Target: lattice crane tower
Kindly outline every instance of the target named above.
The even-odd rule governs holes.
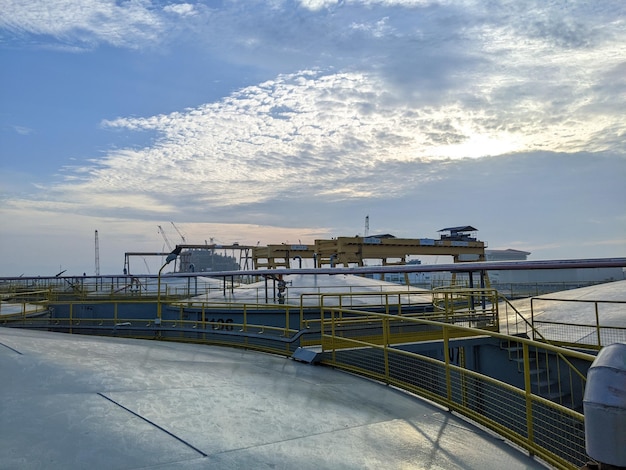
[[[99,245],[98,230],[95,230],[95,275],[98,276],[100,275],[100,269],[99,250]]]

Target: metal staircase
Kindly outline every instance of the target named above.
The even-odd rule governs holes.
[[[528,374],[529,386],[532,393],[551,401],[567,407],[576,411],[582,412],[582,402],[586,378],[585,366],[576,365],[559,354],[542,347],[541,344],[529,346],[526,358],[524,354],[524,346],[521,342],[514,339],[516,337],[528,339],[527,334],[514,335],[510,339],[501,341],[501,349],[506,351],[509,361],[514,362],[521,377],[518,386],[525,387],[525,374]]]

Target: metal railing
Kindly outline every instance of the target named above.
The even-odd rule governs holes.
[[[300,346],[302,338],[315,332],[288,328],[283,325],[278,326],[255,322],[254,315],[243,316],[243,321],[226,321],[222,318],[211,317],[209,308],[205,308],[199,316],[194,310],[192,316],[184,306],[174,304],[161,319],[156,316],[156,302],[138,299],[122,301],[75,301],[63,305],[52,303],[46,316],[26,316],[0,317],[0,326],[35,329],[74,334],[123,337],[233,346],[290,356]]]
[[[489,290],[466,290],[458,293],[439,291],[440,306],[429,312],[407,314],[396,302],[398,292],[389,293],[381,311],[350,309],[344,306],[351,296],[364,296],[358,292],[318,295],[320,306],[311,309],[302,300],[299,306],[192,302],[167,302],[162,318],[156,318],[157,303],[140,298],[110,301],[101,299],[51,303],[49,318],[23,315],[10,321],[2,320],[5,325],[81,334],[105,335],[232,346],[290,356],[300,347],[314,346],[321,349],[320,359],[322,363],[390,384],[433,401],[490,429],[558,469],[576,469],[589,460],[585,453],[584,420],[580,408],[587,370],[595,356],[493,331],[490,326],[498,317],[499,297]],[[381,297],[379,292],[366,295]]]
[[[367,307],[383,307],[388,313],[392,309],[400,311],[404,308],[410,309],[412,307],[418,305],[422,305],[426,302],[431,303],[431,295],[430,291],[412,291],[407,288],[406,290],[384,290],[385,286],[381,286],[380,290],[364,290],[358,287],[347,290],[333,290],[317,288],[314,291],[302,293],[299,300],[300,305],[318,305],[324,304],[348,308]]]
[[[130,297],[152,298],[157,295],[159,276],[153,275],[113,275],[109,276],[74,276],[31,278],[16,278],[2,281],[0,292],[3,296],[18,293],[39,293],[39,300],[64,301],[99,299],[115,300]],[[196,277],[173,277],[163,274],[161,293],[170,296],[175,296],[179,298],[205,294],[209,292],[222,291],[224,287],[210,286]],[[227,288],[231,288],[230,282],[226,282]]]
[[[470,418],[496,432],[557,468],[566,469],[580,468],[588,459],[585,452],[584,417],[580,412],[553,401],[554,395],[544,388],[544,382],[553,381],[562,393],[580,394],[584,388],[584,373],[596,356],[564,349],[522,338],[514,338],[520,350],[520,361],[516,361],[514,369],[519,372],[518,385],[503,368],[493,365],[491,377],[470,367],[472,352],[470,339],[486,335],[506,345],[512,339],[507,335],[422,319],[362,312],[363,320],[346,319],[345,311],[328,307],[324,312],[321,343],[324,354],[322,362],[341,369],[369,377],[417,394]],[[406,345],[411,327],[414,331],[413,341],[438,338],[442,341],[439,357],[430,350],[413,351]],[[538,379],[537,365],[542,362],[541,353],[549,361],[543,365],[548,372],[544,379]],[[365,329],[354,326],[364,322],[369,326]],[[566,356],[568,364],[559,360],[559,355]],[[580,363],[580,369],[569,367],[574,363]],[[351,315],[359,315],[358,311],[351,311]],[[551,366],[556,372],[550,373]]]
[[[448,323],[461,324],[465,326],[476,327],[498,331],[499,327],[499,306],[498,301],[499,297],[498,293],[495,289],[487,288],[461,288],[447,287],[445,288],[437,288],[432,291],[434,311],[443,317],[441,321]]]
[[[47,300],[41,300],[46,299],[49,295],[49,290],[36,290],[22,291],[16,290],[11,292],[3,292],[0,296],[0,320],[9,321],[13,319],[40,315],[46,313],[48,309],[48,304]]]
[[[626,326],[622,326],[626,312],[626,300],[597,300],[552,298],[544,296],[529,298],[529,311],[525,317],[509,299],[493,288],[454,288],[447,287],[432,290],[434,312],[442,312],[443,316],[440,321],[470,326],[503,331],[510,335],[526,337],[553,345],[597,351],[608,344],[626,341]],[[575,316],[568,310],[561,308],[556,317],[567,318],[566,322],[535,308],[538,301],[544,305],[548,302],[558,302],[562,307],[567,303],[589,305],[585,313],[577,312]],[[463,324],[461,319],[465,314],[467,321]]]
[[[490,278],[490,287],[497,289],[503,295],[510,299],[523,298],[542,295],[596,285],[602,284],[608,282],[607,280],[598,281],[596,280],[589,280],[550,282],[497,282]]]
[[[540,298],[531,298],[531,316],[533,328],[533,338],[537,339],[540,334],[554,344],[587,349],[599,350],[606,345],[618,342],[626,342],[626,327],[615,323],[615,319],[623,324],[623,320],[626,316],[626,300],[598,300],[576,299],[565,299],[542,297]],[[585,313],[579,313],[575,316],[569,315],[566,322],[554,319],[535,308],[536,303],[558,302],[562,307],[566,304],[574,304],[588,306]],[[605,312],[610,307],[618,306],[612,314]]]

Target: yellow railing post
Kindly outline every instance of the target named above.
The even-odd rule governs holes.
[[[450,359],[449,336],[449,327],[446,325],[444,325],[442,331],[443,340],[444,356],[445,370],[446,384],[446,388],[448,408],[450,409],[452,400],[452,388],[450,368]]]
[[[468,405],[468,387],[465,370],[466,370],[465,351],[465,347],[459,347],[459,365],[462,369],[460,380],[461,386],[462,406],[467,409]]]
[[[595,309],[596,325],[596,331],[597,335],[598,347],[602,347],[601,335],[601,331],[599,319],[599,314],[598,301],[594,302]]]
[[[343,317],[343,295],[341,294],[339,294],[338,309],[339,307],[339,319],[341,320]],[[351,308],[352,306],[352,297],[350,295],[351,304]],[[334,313],[332,313],[331,314],[334,318]],[[334,330],[333,332],[333,338],[334,336]]]
[[[243,331],[246,332],[247,332],[247,305],[244,305],[243,310]]]
[[[336,311],[330,308],[331,328],[331,336],[330,334],[331,342],[332,358],[333,362],[336,362],[336,348],[338,343],[336,341],[336,326],[337,316],[340,321],[342,317],[342,310],[339,310],[339,316]]]
[[[528,445],[528,449],[533,449],[534,433],[533,424],[532,401],[532,389],[530,373],[530,363],[528,345],[526,342],[522,342],[523,352],[524,382],[525,392],[526,420]],[[530,455],[534,455],[533,450],[529,450]]]
[[[243,308],[243,324],[242,328],[244,332],[247,332],[247,311],[248,305],[244,303]],[[245,338],[244,343],[246,347],[247,347],[249,343],[249,339],[246,335]],[[258,300],[256,304],[258,307]]]
[[[389,365],[388,348],[390,341],[390,334],[389,327],[390,329],[389,321],[390,321],[388,316],[384,316],[382,320],[383,325],[383,350],[384,358],[385,378],[387,383],[391,382],[390,381]]]
[[[322,350],[322,351],[326,351],[327,344],[325,336],[325,319],[324,314],[323,297],[321,296],[319,297],[320,319],[320,339]]]

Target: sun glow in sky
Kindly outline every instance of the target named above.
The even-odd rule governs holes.
[[[192,244],[215,238],[224,243],[270,243],[354,235],[363,231],[364,217],[370,215],[371,233],[382,232],[404,237],[437,237],[439,228],[472,224],[491,248],[513,248],[532,252],[531,259],[626,256],[626,6],[622,0],[497,2],[409,0],[141,1],[85,0],[0,0],[0,193],[2,197],[0,240],[0,275],[46,275],[66,269],[71,273],[93,272],[94,230],[99,230],[102,272],[120,273],[125,251],[159,251],[164,245],[156,226],[174,221]]]

